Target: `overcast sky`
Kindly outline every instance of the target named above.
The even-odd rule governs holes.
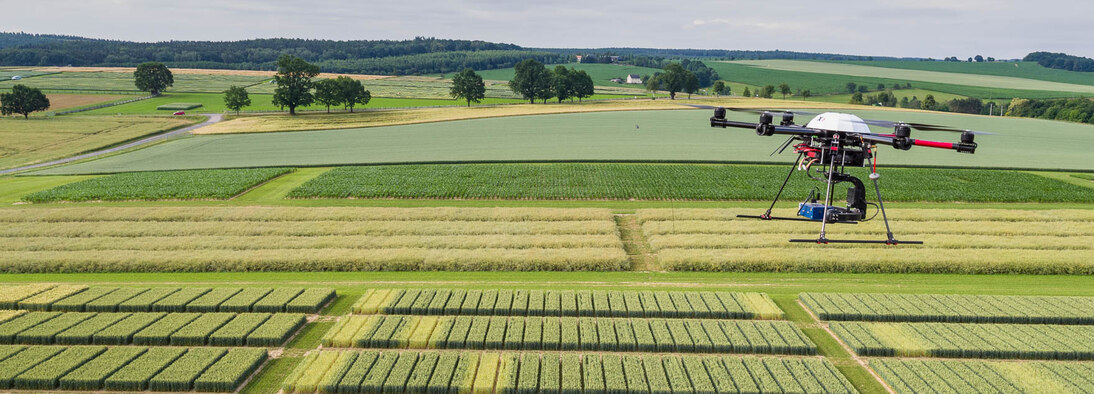
[[[406,39],[418,36],[483,40],[535,47],[635,47],[782,50],[907,57],[968,57],[978,54],[1000,58],[1019,58],[1032,51],[1045,50],[1094,57],[1094,2],[1087,0],[913,0],[901,1],[869,0],[718,1],[562,0],[541,1],[501,0],[477,1],[377,1],[192,0],[172,1],[148,0],[0,0],[0,31],[63,34],[137,41],[187,40],[228,40],[280,37],[350,40],[363,39]]]

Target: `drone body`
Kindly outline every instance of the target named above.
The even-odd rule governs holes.
[[[726,120],[726,108],[716,107],[710,121],[712,127],[730,127],[754,129],[759,136],[788,135],[786,142],[772,154],[780,153],[792,145],[799,158],[783,183],[767,211],[761,215],[737,215],[743,217],[770,220],[795,220],[821,222],[821,230],[818,239],[791,239],[790,242],[843,243],[881,243],[889,245],[908,244],[922,244],[922,241],[900,241],[895,239],[888,223],[878,184],[880,176],[877,172],[875,151],[881,146],[888,145],[900,150],[906,150],[918,146],[955,150],[964,153],[974,153],[977,147],[973,136],[985,133],[926,124],[869,120],[864,120],[853,114],[829,112],[818,114],[804,126],[794,124],[794,114],[811,114],[799,111],[731,110],[760,113],[760,120],[756,123]],[[797,218],[773,217],[771,212],[795,170],[803,171],[812,179],[827,183],[823,202],[818,202],[816,193],[812,192],[799,206]],[[853,224],[870,220],[867,216],[868,205],[874,205],[881,214],[886,224],[887,236],[886,240],[834,240],[826,238],[826,226],[830,223]],[[961,131],[960,142],[952,143],[911,139],[912,128],[922,130]],[[846,167],[863,167],[873,165],[869,178],[873,181],[877,203],[866,201],[866,188],[861,180],[845,172]],[[832,205],[834,185],[845,182],[852,184],[847,193],[846,207]],[[870,125],[894,128],[893,134],[876,134],[869,129]],[[781,122],[776,126],[773,114],[781,113]],[[821,168],[814,170],[820,177],[809,174],[815,165]]]

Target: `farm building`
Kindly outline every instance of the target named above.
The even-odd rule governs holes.
[[[629,84],[640,84],[642,83],[641,78],[638,74],[629,74],[626,79],[626,83]]]

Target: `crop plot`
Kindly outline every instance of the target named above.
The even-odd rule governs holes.
[[[574,317],[515,317],[457,316],[431,317],[384,315],[350,316],[342,319],[323,339],[325,347],[346,346],[379,348],[549,350],[626,351],[652,352],[757,353],[808,355],[816,353],[816,348],[808,338],[790,322],[782,321],[664,319]]]
[[[898,294],[834,293],[802,293],[799,299],[822,320],[906,321],[913,322],[1023,323],[1040,324],[1094,324],[1094,297],[997,296],[981,295]]]
[[[109,345],[163,345],[186,346],[279,346],[305,323],[304,314],[288,313],[273,314],[265,313],[208,313],[104,312],[28,312],[12,317],[0,324],[0,343],[10,344]]]
[[[560,357],[557,353],[511,352],[425,352],[321,351],[309,354],[286,379],[282,387],[285,392],[378,392],[384,387],[398,392],[402,386],[409,392],[496,392],[501,393],[524,392],[651,392],[716,392],[759,392],[814,392],[853,393],[855,388],[827,361],[815,358],[777,358],[657,355],[619,355],[587,353],[567,353]]]
[[[835,322],[831,324],[832,330],[860,355],[873,356],[976,358],[1034,359],[1085,360],[1094,360],[1094,326],[1060,325],[981,324],[967,323],[881,323]]]
[[[767,295],[759,293],[637,291],[567,291],[543,290],[473,290],[451,289],[370,289],[353,306],[354,313],[365,314],[385,313],[390,314],[448,315],[542,316],[633,317],[756,319],[783,319],[783,313]]]
[[[266,349],[241,349],[117,347],[87,346],[66,347],[56,346],[0,346],[0,364],[5,372],[0,372],[0,387],[5,389],[40,390],[106,390],[138,391],[150,389],[157,391],[178,391],[231,392],[266,359]]]
[[[336,292],[330,288],[245,288],[223,287],[213,288],[191,287],[182,288],[172,287],[106,287],[74,285],[32,284],[12,287],[0,287],[0,309],[11,309],[53,311],[122,312],[148,312],[152,311],[175,312],[275,312],[318,313],[321,308],[336,297]]]
[[[763,210],[719,209],[639,209],[636,218],[663,268],[680,271],[784,271],[829,272],[1084,274],[1094,272],[1094,263],[1088,257],[1094,249],[1094,223],[1090,210],[1024,211],[994,210],[889,210],[891,227],[900,239],[925,241],[924,246],[913,246],[915,253],[874,245],[789,243],[787,239],[816,237],[820,223],[776,221],[736,218],[736,214],[758,214]],[[829,225],[827,236],[832,239],[857,239],[883,237],[886,229],[880,219],[852,226]]]
[[[327,171],[290,192],[289,196],[296,198],[406,198],[530,199],[763,200],[774,197],[771,183],[785,175],[785,167],[744,165],[554,163],[550,164],[483,164],[432,164],[385,166],[343,166]],[[934,169],[928,172],[913,168],[886,169],[887,182],[885,192],[891,201],[1091,201],[1089,189],[1036,175],[1018,171]],[[808,193],[813,184],[803,182],[790,182],[785,196],[802,196]],[[1025,184],[1029,188],[999,190],[1010,184]],[[868,171],[861,169],[849,169],[864,179]]]
[[[981,361],[872,359],[869,363],[889,385],[899,393],[952,392],[1034,392],[1075,393],[1090,392],[1094,387],[1094,362],[997,362]]]
[[[25,201],[39,203],[59,201],[105,201],[191,199],[229,199],[263,182],[292,171],[288,168],[262,168],[254,169],[199,170],[125,173],[89,179],[30,194],[24,197]]]
[[[341,271],[408,270],[615,271],[631,268],[610,209],[476,208],[345,208],[253,207],[243,210],[231,207],[171,207],[137,208],[86,207],[82,208],[49,208],[0,211],[0,272],[167,271],[337,270]]]

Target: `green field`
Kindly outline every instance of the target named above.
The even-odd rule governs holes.
[[[270,179],[291,172],[289,168],[261,168],[241,170],[205,170],[164,172],[124,173],[90,179],[27,195],[24,199],[31,202],[71,201],[107,201],[185,199],[228,199]]]
[[[207,168],[279,166],[319,166],[356,164],[507,161],[690,161],[756,163],[793,161],[789,154],[768,157],[783,139],[758,137],[748,130],[709,128],[707,110],[678,110],[674,111],[633,111],[512,117],[342,130],[197,136],[186,138],[103,159],[40,171],[34,174],[70,174]],[[991,131],[997,134],[978,137],[979,148],[975,156],[925,147],[899,153],[883,147],[878,157],[879,166],[896,165],[1092,170],[1086,147],[1094,144],[1093,126],[1041,120],[934,113],[866,110],[853,112],[867,118],[924,122]],[[957,134],[927,132],[913,133],[913,137],[957,141]],[[752,121],[755,115],[731,113],[732,119]]]
[[[1008,99],[1016,97],[1031,98],[1079,97],[1083,91],[1094,90],[1094,86],[1077,85],[1022,79],[1022,86],[1035,87],[1021,89],[1005,85],[976,86],[959,84],[953,82],[966,82],[970,78],[1003,78],[991,76],[980,76],[969,74],[944,73],[940,76],[920,77],[929,81],[921,81],[903,77],[909,70],[886,69],[836,63],[797,61],[763,60],[764,61],[721,62],[713,61],[705,63],[717,71],[722,79],[754,86],[787,84],[793,89],[811,90],[813,95],[841,94],[847,92],[846,86],[849,81],[866,87],[875,92],[878,84],[884,84],[887,88],[897,84],[903,86],[908,83],[917,88],[985,99]],[[854,75],[841,74],[844,67],[862,67],[872,70]],[[1065,87],[1070,90],[1048,90],[1047,86]],[[948,83],[936,82],[932,80],[954,81]],[[792,62],[788,67],[779,62]]]
[[[923,82],[989,88],[1004,87],[1017,90],[1037,90],[1061,92],[1070,92],[1074,96],[1094,93],[1094,79],[1082,78],[1083,84],[1066,83],[1015,77],[974,73],[959,73],[902,68],[879,67],[857,64],[787,60],[756,60],[754,61],[738,61],[734,63],[766,69],[786,71],[841,75],[852,77],[884,78],[917,82]]]
[[[949,93],[925,90],[925,89],[912,88],[906,89],[892,90],[892,94],[896,97],[898,101],[902,98],[906,97],[910,100],[914,97],[921,101],[928,95],[933,95],[936,101],[940,103],[959,98],[966,98],[963,96]],[[837,94],[808,97],[810,98],[793,97],[797,100],[813,101],[846,104],[850,102],[852,96],[851,92],[842,94]],[[863,95],[876,95],[877,91]],[[872,89],[877,86],[871,86]]]
[[[1094,85],[1094,74],[1047,68],[1035,62],[985,62],[979,63],[932,61],[840,61],[844,63],[866,66],[951,73],[990,75],[1082,85]]]
[[[586,164],[560,163],[549,164],[396,165],[392,166],[339,167],[315,177],[289,193],[289,198],[381,198],[540,199],[737,200],[762,200],[774,198],[776,182],[788,171],[783,166],[656,164]],[[921,169],[895,168],[886,171],[885,192],[889,201],[1032,202],[1094,202],[1093,189],[1018,171]],[[800,174],[788,186],[785,196],[795,199],[804,198],[812,188],[821,185]],[[865,180],[869,171],[862,169],[850,172]],[[1012,188],[1017,184],[1025,185],[1023,189]],[[73,184],[70,189],[79,189],[78,184]]]

